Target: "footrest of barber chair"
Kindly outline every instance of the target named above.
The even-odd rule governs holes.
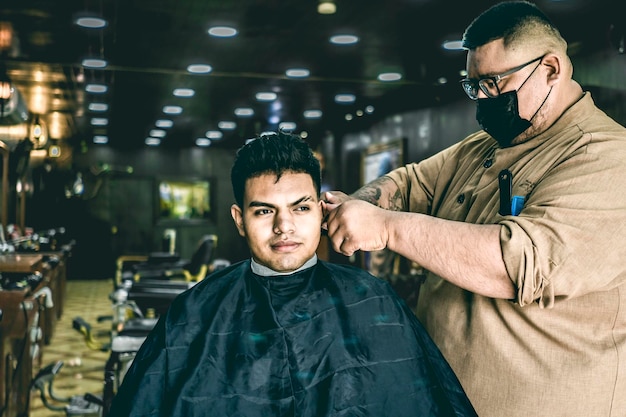
[[[111,351],[117,353],[133,352],[137,352],[145,340],[146,338],[145,336],[141,337],[137,336],[122,336],[118,335],[118,336],[113,337],[111,345]]]

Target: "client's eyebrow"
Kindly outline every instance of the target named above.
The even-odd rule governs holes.
[[[276,205],[260,201],[252,201],[249,203],[249,207],[263,207],[276,208]],[[296,206],[305,202],[307,202],[313,200],[312,196],[308,195],[309,196],[304,196],[297,200],[289,204],[290,207]]]

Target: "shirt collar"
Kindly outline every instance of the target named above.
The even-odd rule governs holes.
[[[278,272],[271,269],[257,262],[253,259],[251,259],[251,266],[252,272],[260,276],[281,276],[290,275],[316,265],[318,259],[316,254],[315,254],[299,268],[293,271],[287,272]]]

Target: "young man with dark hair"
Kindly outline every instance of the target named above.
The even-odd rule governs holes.
[[[450,368],[413,314],[387,283],[360,269],[319,261],[315,253],[321,236],[320,167],[307,143],[295,136],[281,133],[263,135],[239,149],[231,173],[235,200],[230,212],[240,235],[246,238],[252,257],[211,275],[175,300],[142,347],[121,386],[111,409],[111,416],[192,416],[293,417],[360,416],[364,417],[475,416],[473,408]]]

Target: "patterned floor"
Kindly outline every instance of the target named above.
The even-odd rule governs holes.
[[[112,305],[108,297],[113,287],[112,280],[95,280],[83,281],[69,280],[67,284],[67,295],[62,318],[56,323],[54,334],[50,344],[44,347],[42,361],[42,367],[60,360],[64,364],[54,380],[54,392],[59,397],[69,397],[75,395],[82,395],[89,392],[98,395],[102,395],[104,364],[108,357],[107,353],[88,348],[82,335],[72,328],[72,321],[76,316],[80,316],[91,325],[93,334],[98,341],[107,342],[111,324],[107,321],[97,323],[97,316],[112,315]],[[62,417],[66,414],[62,411],[53,411],[46,408],[41,401],[37,392],[33,392],[31,398],[30,417]],[[55,402],[55,405],[65,406],[63,402]],[[35,374],[39,369],[34,369]]]

